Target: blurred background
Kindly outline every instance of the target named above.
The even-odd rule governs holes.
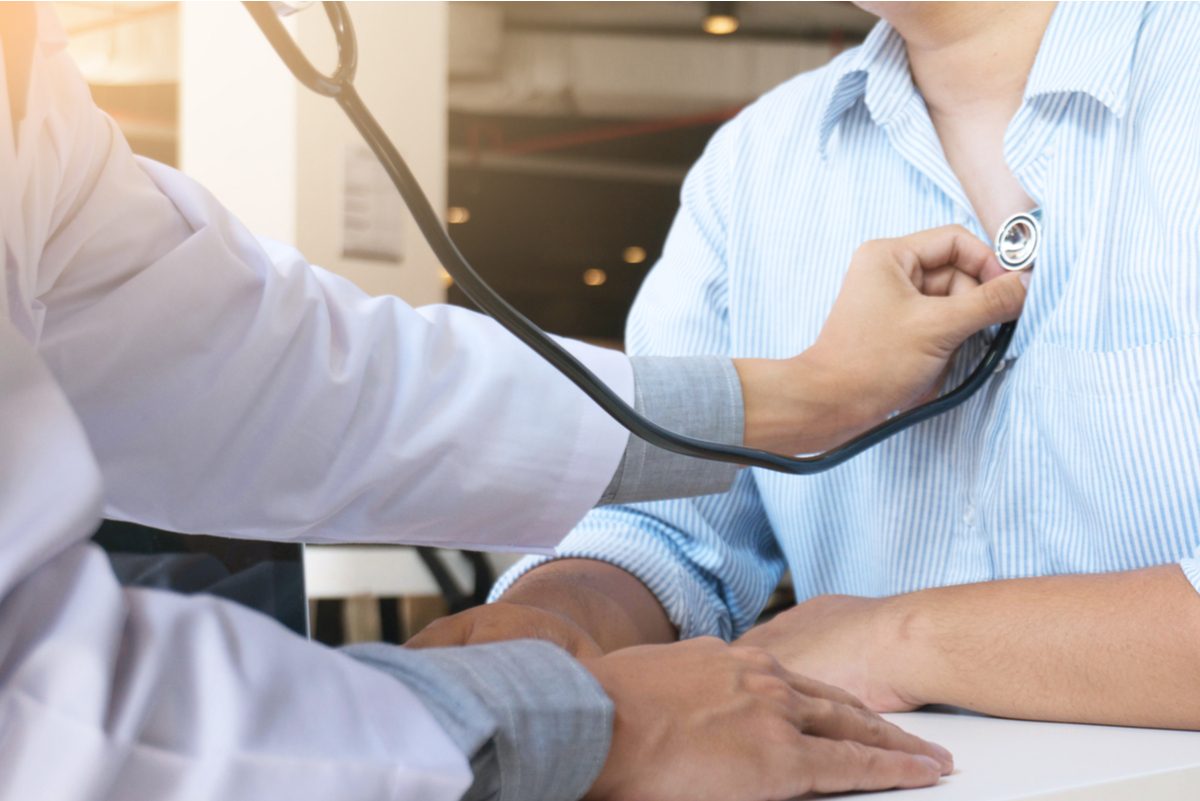
[[[358,90],[409,162],[461,249],[493,286],[534,321],[550,331],[620,348],[627,309],[657,257],[674,214],[683,177],[717,127],[764,91],[862,41],[874,19],[846,2],[380,2],[349,4],[359,40]],[[436,262],[383,174],[333,101],[307,93],[286,71],[239,3],[62,2],[54,4],[97,103],[114,118],[136,153],[181,168],[206,186],[257,234],[296,244],[310,260],[345,276],[373,294],[396,294],[415,305],[446,301],[468,305]],[[99,539],[136,568],[125,572],[127,580],[230,593],[250,603],[236,579],[251,564],[271,564],[272,597],[257,602],[296,628],[307,623],[316,637],[331,643],[379,638],[401,642],[435,616],[480,602],[495,573],[514,560],[421,549],[346,546],[297,549],[185,538],[109,523]],[[335,64],[334,43],[324,13],[312,7],[288,17],[289,28],[319,67]],[[188,565],[202,560],[219,580],[179,580],[180,553]],[[176,566],[157,571],[146,566],[154,554]]]

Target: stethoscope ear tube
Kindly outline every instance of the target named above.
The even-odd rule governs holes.
[[[473,269],[443,228],[440,219],[398,151],[355,91],[353,80],[356,63],[356,43],[348,12],[343,2],[323,2],[338,39],[339,64],[332,76],[317,71],[296,45],[268,3],[245,2],[245,6],[295,77],[314,92],[335,98],[387,172],[438,259],[463,293],[475,304],[560,371],[623,427],[656,447],[687,456],[756,467],[797,475],[815,474],[833,468],[886,439],[921,422],[961,405],[980,389],[1005,356],[1016,325],[1012,322],[1002,325],[981,362],[957,388],[938,398],[890,419],[836,448],[818,455],[795,457],[739,446],[704,441],[667,430],[637,412],[584,365],[499,296]]]

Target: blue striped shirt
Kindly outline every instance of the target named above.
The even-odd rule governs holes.
[[[1005,160],[1029,196],[1044,210],[1044,243],[1009,357],[983,390],[960,409],[917,427],[828,473],[800,478],[747,469],[727,494],[595,510],[565,540],[559,555],[604,559],[637,575],[659,598],[683,636],[739,634],[753,623],[785,568],[790,569],[799,599],[829,592],[880,597],[933,586],[1039,575],[1112,571],[1177,562],[1200,590],[1200,94],[1200,5],[1060,4],[1045,33],[1019,109],[1005,133]],[[689,176],[662,256],[639,294],[627,331],[633,353],[788,357],[812,344],[826,317],[855,248],[864,241],[959,222],[989,241],[947,161],[909,71],[903,41],[881,22],[862,46],[771,91],[719,131]],[[986,342],[983,334],[964,345],[953,371],[956,382],[978,361]],[[525,560],[499,583],[496,595],[539,560]]]

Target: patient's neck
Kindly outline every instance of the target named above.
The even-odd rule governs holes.
[[[1033,203],[1008,167],[1004,155],[1004,133],[1022,101],[1024,88],[1054,8],[1054,3],[897,3],[865,3],[867,9],[884,17],[905,39],[913,80],[922,93],[949,164],[955,172],[985,232],[991,236],[1008,215],[1029,209]]]
[[[879,3],[871,8],[892,25],[905,40],[913,77],[924,98],[932,116],[962,115],[972,113],[982,107],[992,108],[1003,106],[1014,112],[1019,105],[1028,76],[1055,5],[1050,3],[912,3]]]

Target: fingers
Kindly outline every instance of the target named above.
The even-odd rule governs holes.
[[[980,281],[952,266],[947,266],[926,271],[924,277],[924,283],[919,288],[922,293],[928,296],[934,297],[959,295],[970,291],[979,285]]]
[[[501,601],[437,620],[408,641],[405,645],[414,648],[447,647],[472,644],[482,644],[519,639],[537,639],[554,643],[578,658],[588,658],[603,655],[599,645],[581,629],[560,615],[539,608]]]
[[[426,648],[459,646],[467,643],[470,632],[470,626],[463,623],[454,616],[435,621],[405,642],[406,647],[415,649]]]
[[[954,348],[971,335],[989,326],[1015,319],[1019,315],[1026,297],[1026,288],[1023,279],[1028,277],[1029,273],[1007,274],[950,297],[938,300],[945,308],[945,319],[949,326],[947,332],[955,341],[949,344]]]
[[[769,653],[750,647],[735,648],[730,651],[763,672],[763,677],[771,676],[762,687],[782,702],[788,719],[800,732],[832,740],[854,741],[868,746],[926,756],[936,761],[944,772],[949,773],[953,768],[953,757],[945,748],[908,733],[867,709],[860,700],[844,690],[786,670]]]
[[[857,742],[868,746],[926,756],[935,760],[944,773],[949,773],[953,768],[953,759],[949,751],[938,745],[926,741],[901,729],[872,712],[857,706],[848,706],[829,699],[797,696],[796,703],[797,726],[807,734],[832,740]]]
[[[798,744],[800,755],[798,769],[794,769],[800,786],[797,795],[812,792],[825,793],[849,791],[863,791],[930,786],[938,782],[941,774],[938,763],[928,757],[881,749],[852,742],[836,741],[802,735]]]
[[[896,249],[896,255],[919,287],[924,279],[920,274],[949,266],[978,281],[988,278],[1002,270],[990,245],[985,243],[962,226],[952,225],[927,230],[886,241]]]
[[[824,699],[860,709],[866,709],[866,705],[854,695],[838,687],[824,683],[814,679],[793,673],[780,665],[779,672],[782,678],[795,690],[804,696]]]

